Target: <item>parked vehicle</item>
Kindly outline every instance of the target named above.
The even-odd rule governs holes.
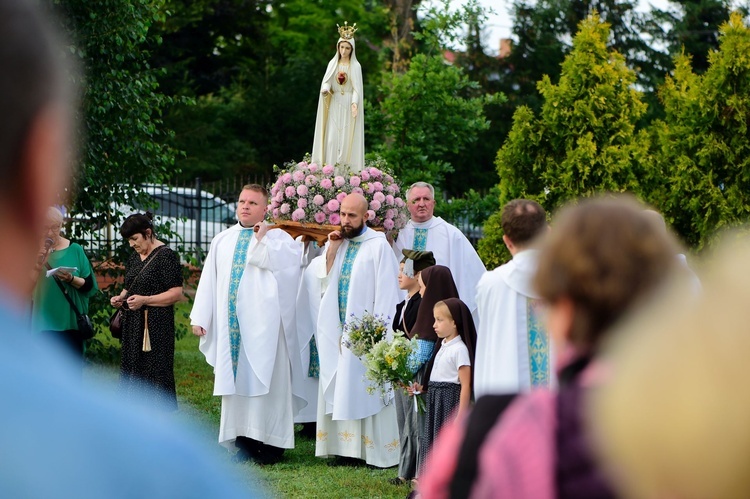
[[[154,220],[158,237],[175,249],[194,254],[199,260],[207,253],[212,239],[215,235],[236,223],[236,213],[220,198],[209,192],[201,191],[199,199],[197,190],[193,188],[145,185],[140,189],[150,198],[148,203],[135,206],[112,201],[110,205],[112,213],[119,213],[119,223],[132,213],[150,211],[154,214]],[[88,249],[110,249],[120,243],[119,224],[107,223],[84,238],[89,242]],[[75,214],[73,225],[85,223],[84,221],[101,218],[94,214]]]

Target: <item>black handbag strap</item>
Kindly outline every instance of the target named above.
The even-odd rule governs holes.
[[[81,312],[79,311],[77,307],[74,303],[65,287],[62,283],[57,276],[53,275],[52,277],[64,295],[66,299],[75,313],[77,318],[82,316]],[[49,263],[45,263],[47,269],[51,270]]]
[[[138,278],[148,265],[155,259],[156,255],[156,253],[166,246],[167,245],[164,245],[159,247],[154,250],[153,251],[148,260],[136,275],[132,282],[131,283],[130,289],[132,290],[133,286]]]

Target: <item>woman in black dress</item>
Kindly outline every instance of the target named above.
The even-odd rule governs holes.
[[[120,233],[135,251],[126,264],[125,287],[121,294],[110,299],[113,307],[123,307],[122,326],[122,352],[120,382],[121,388],[126,395],[136,392],[167,410],[177,409],[174,375],[174,349],[175,345],[174,304],[182,299],[182,272],[179,256],[155,237],[151,213],[130,215],[121,226]]]

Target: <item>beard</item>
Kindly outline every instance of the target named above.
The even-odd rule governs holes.
[[[340,229],[341,235],[343,238],[350,239],[359,235],[364,227],[364,220],[359,226],[352,226],[351,228],[347,228],[342,225]]]

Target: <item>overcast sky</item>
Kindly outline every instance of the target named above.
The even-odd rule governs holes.
[[[502,38],[511,38],[512,20],[508,11],[512,5],[512,0],[479,0],[479,3],[487,9],[492,9],[495,11],[490,16],[486,25],[486,38],[483,40],[488,51],[494,54],[499,52],[499,40]],[[650,9],[650,4],[658,8],[665,9],[669,3],[667,0],[639,0],[638,5],[638,10],[646,11]],[[452,0],[452,3],[457,7],[465,3],[467,0]]]

